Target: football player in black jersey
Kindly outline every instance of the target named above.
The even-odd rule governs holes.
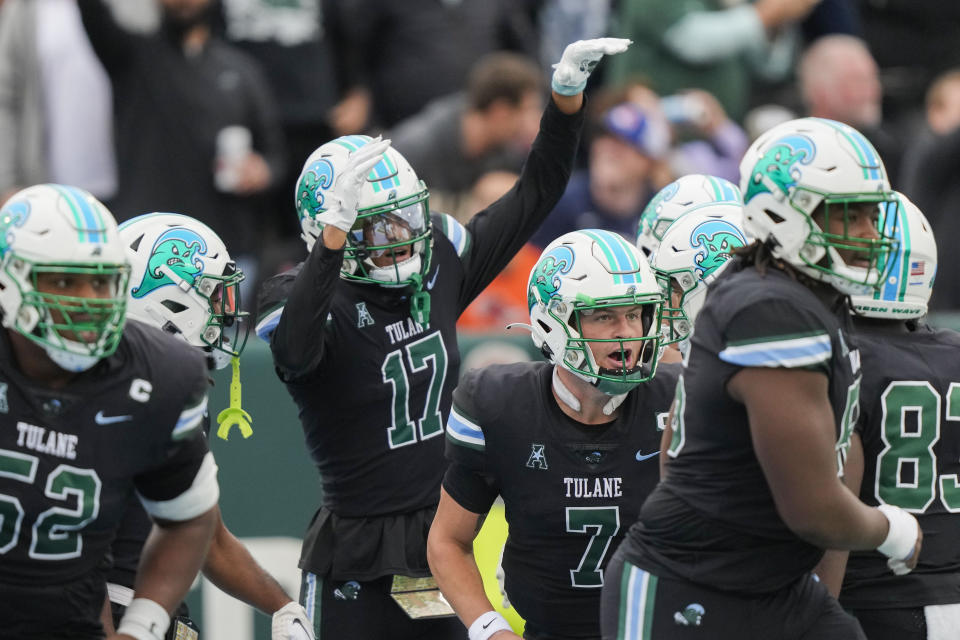
[[[677,391],[665,477],[643,505],[639,519],[611,561],[602,604],[603,638],[796,638],[821,640],[863,638],[862,630],[811,573],[826,549],[876,549],[889,558],[894,571],[907,572],[915,565],[921,539],[916,519],[901,508],[865,506],[841,481],[843,460],[857,416],[861,359],[851,333],[847,293],[869,293],[885,279],[896,245],[896,210],[883,165],[870,143],[854,129],[834,121],[806,118],[776,126],[754,141],[740,165],[746,231],[757,240],[734,259],[708,291],[705,306],[697,317],[690,350]]]
[[[865,503],[873,505],[895,505],[915,514],[925,535],[916,570],[905,576],[892,575],[886,568],[886,557],[871,551],[851,552],[839,602],[857,617],[869,640],[937,640],[957,637],[960,626],[960,524],[960,436],[952,423],[960,418],[960,336],[954,331],[933,329],[923,322],[937,267],[937,248],[930,225],[918,208],[901,195],[900,226],[901,248],[881,289],[873,296],[854,296],[854,321],[862,359],[861,409],[846,468],[847,481]]]
[[[321,146],[307,159],[296,188],[296,205],[310,254],[303,264],[266,282],[260,293],[257,333],[270,341],[277,371],[298,406],[308,448],[322,476],[323,506],[315,515],[305,539],[300,564],[304,574],[300,600],[312,615],[318,638],[361,637],[365,638],[462,637],[465,631],[455,617],[413,621],[389,596],[394,576],[429,577],[425,539],[437,505],[444,467],[442,435],[460,365],[455,326],[458,316],[511,259],[544,220],[562,194],[570,174],[582,124],[583,89],[590,72],[603,55],[624,51],[628,40],[598,39],[569,44],[554,72],[552,96],[518,182],[506,195],[463,225],[443,214],[430,215],[427,189],[404,158],[385,143],[362,136],[344,136]]]
[[[40,184],[17,193],[0,210],[0,306],[4,331],[0,333],[0,588],[0,636],[23,639],[103,639],[100,615],[104,605],[107,551],[131,494],[135,491],[155,524],[144,550],[132,600],[118,628],[119,638],[162,640],[173,612],[198,572],[215,527],[218,492],[215,464],[200,429],[207,402],[206,370],[199,352],[151,327],[124,319],[129,267],[113,216],[93,196],[77,188]]]
[[[471,640],[517,637],[487,599],[473,554],[473,541],[481,521],[499,494],[503,500],[509,531],[502,558],[506,596],[526,622],[523,637],[532,640],[598,638],[600,597],[607,562],[658,479],[659,420],[665,417],[673,397],[679,365],[656,365],[660,349],[660,317],[664,297],[657,279],[640,250],[615,233],[598,230],[583,230],[565,234],[546,247],[531,274],[528,286],[532,337],[549,362],[498,365],[467,372],[455,391],[447,429],[447,456],[450,461],[428,543],[428,560],[443,593],[469,630]]]
[[[171,213],[152,213],[136,217],[120,225],[119,233],[131,266],[131,280],[128,287],[128,317],[162,329],[201,351],[205,355],[208,369],[222,369],[241,354],[246,342],[248,327],[239,297],[240,283],[244,277],[218,235],[204,223],[188,216]],[[218,525],[202,570],[204,575],[224,591],[273,617],[272,640],[313,638],[312,628],[301,605],[292,601],[279,584],[259,565],[246,548],[224,525],[217,509]],[[142,548],[149,530],[149,519],[137,500],[132,498],[111,549],[114,563],[108,576],[108,592],[111,599],[114,620],[119,620],[133,592],[133,581]],[[186,623],[176,619],[168,632],[168,640],[176,639],[176,625]],[[209,414],[204,419],[204,431],[209,433]],[[240,383],[234,369],[235,385]]]

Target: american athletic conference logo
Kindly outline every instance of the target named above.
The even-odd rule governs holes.
[[[152,247],[146,270],[139,285],[130,292],[134,298],[141,298],[159,287],[175,284],[165,272],[165,267],[192,285],[199,274],[203,272],[203,262],[200,257],[208,252],[205,240],[194,231],[181,227],[176,227],[163,232]]]

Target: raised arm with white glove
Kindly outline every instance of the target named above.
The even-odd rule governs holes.
[[[598,38],[587,40],[579,40],[568,45],[563,52],[560,62],[553,65],[554,71],[551,83],[551,89],[560,95],[571,96],[582,92],[590,75],[604,55],[610,55],[624,52],[632,42],[628,39],[614,38]]]
[[[348,162],[341,173],[332,177],[333,187],[325,192],[324,210],[311,218],[311,229],[305,229],[304,234],[309,234],[313,240],[320,236],[323,227],[330,227],[343,231],[343,237],[337,237],[338,245],[330,248],[340,248],[345,240],[345,234],[349,232],[355,223],[358,213],[358,204],[361,188],[369,173],[380,160],[382,155],[390,146],[390,140],[383,140],[378,137],[350,154]],[[308,245],[312,247],[313,242],[308,241]]]

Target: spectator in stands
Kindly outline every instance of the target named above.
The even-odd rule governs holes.
[[[476,60],[493,51],[507,49],[536,57],[535,34],[523,4],[507,0],[462,1],[412,0],[397,2],[390,0],[339,0],[324,5],[325,15],[337,51],[343,54],[339,75],[346,91],[346,100],[334,111],[334,126],[340,134],[358,133],[371,124],[389,128],[420,111],[431,100],[463,89],[469,70]]]
[[[659,106],[667,120],[671,123],[675,144],[670,153],[669,163],[672,173],[679,176],[694,173],[712,175],[736,182],[739,178],[739,163],[749,144],[746,132],[727,115],[719,101],[711,94],[705,91],[693,89],[659,100]]]
[[[287,0],[281,3],[269,0],[221,0],[226,40],[241,49],[261,64],[277,105],[286,143],[285,172],[271,193],[270,211],[283,211],[289,207],[289,188],[296,181],[304,158],[324,141],[336,136],[329,122],[330,113],[340,99],[338,83],[330,80],[335,77],[334,50],[323,24],[324,15],[321,0]],[[265,221],[268,225],[263,241],[278,249],[277,241],[286,241],[285,252],[294,253],[302,247],[295,221],[290,216],[272,215]]]
[[[389,134],[393,146],[417,168],[419,177],[430,185],[434,209],[456,214],[456,203],[467,195],[479,178],[487,172],[500,170],[518,173],[530,144],[536,135],[543,106],[542,96],[543,86],[541,70],[530,60],[517,54],[498,52],[484,57],[471,70],[466,90],[436,99],[419,113],[399,123]],[[455,207],[443,207],[448,199]]]
[[[631,240],[635,237],[639,218],[651,196],[671,179],[659,179],[670,142],[670,128],[660,112],[648,106],[641,107],[635,100],[626,100],[602,111],[598,105],[599,115],[593,117],[587,133],[589,137],[588,168],[575,171],[562,198],[531,240],[536,247],[543,248],[556,237],[582,228],[596,228],[616,232]],[[595,103],[599,105],[606,101],[602,95]]]
[[[911,117],[915,111],[924,111],[923,96],[936,77],[952,68],[960,66],[960,49],[956,46],[960,35],[960,3],[937,0],[855,0],[863,26],[863,35],[875,57],[884,80],[886,116],[888,120],[899,122],[903,117]]]
[[[87,40],[74,0],[13,0],[5,3],[0,14],[0,141],[0,204],[21,188],[34,184],[52,182],[75,185],[89,191],[99,199],[108,200],[116,194],[117,180],[112,131],[112,97],[109,79]]]
[[[960,236],[960,218],[956,214],[960,205],[960,185],[956,178],[960,169],[960,69],[954,69],[939,76],[929,88],[926,98],[926,125],[906,150],[902,172],[902,191],[926,213],[931,225],[935,228],[939,255],[948,257],[953,249],[952,240]],[[930,308],[935,311],[960,310],[960,270],[950,267],[950,261],[942,261],[937,276],[937,286],[930,301]]]
[[[282,173],[283,151],[282,136],[271,94],[255,62],[211,34],[210,21],[213,0],[158,0],[163,13],[160,31],[150,35],[134,34],[119,27],[102,0],[76,0],[92,45],[110,76],[115,98],[119,189],[114,208],[121,220],[146,211],[189,211],[220,232],[250,280],[254,279],[258,235],[257,198]],[[229,155],[237,158],[222,165],[235,171],[215,181],[218,139],[225,140],[224,130],[236,135]]]
[[[683,3],[672,0],[635,0],[620,3],[617,35],[635,41],[630,51],[610,66],[607,76],[608,84],[616,86],[637,78],[646,82],[661,95],[672,94],[684,89],[701,88],[716,96],[731,117],[738,121],[745,113],[753,73],[774,76],[787,74],[792,64],[795,33],[789,27],[806,16],[821,0],[733,0],[722,2],[711,0],[691,0]]]
[[[833,119],[855,127],[867,137],[880,153],[887,167],[891,182],[895,185],[902,154],[902,142],[883,126],[882,99],[882,88],[877,65],[865,43],[857,37],[841,34],[831,34],[817,39],[802,53],[797,70],[800,93],[809,116]]]

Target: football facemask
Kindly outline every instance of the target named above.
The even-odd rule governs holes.
[[[46,183],[25,189],[10,198],[0,211],[0,307],[3,311],[3,326],[17,332],[43,347],[49,357],[62,369],[82,372],[114,352],[121,339],[126,310],[125,289],[130,271],[117,232],[116,223],[108,210],[90,194],[81,189]]]
[[[886,205],[897,202],[879,156],[864,136],[851,127],[835,121],[816,118],[804,118],[780,124],[762,135],[750,146],[741,163],[741,188],[744,197],[745,229],[750,235],[767,244],[772,254],[810,277],[827,283],[842,293],[853,294],[869,293],[882,282],[891,264],[890,259],[897,249],[895,208]],[[865,229],[860,223],[864,205],[872,208],[873,229]]]
[[[428,191],[404,157],[392,147],[382,154],[382,160],[371,169],[360,191],[357,221],[348,234],[341,278],[387,286],[411,286],[419,290],[424,275],[429,272],[432,244]],[[295,202],[308,251],[322,232],[322,226],[315,217],[324,210],[328,193],[347,164],[351,153],[372,141],[369,136],[351,135],[338,138],[319,147],[306,160],[295,189]]]
[[[904,194],[898,194],[899,202],[897,231],[899,243],[898,250],[892,259],[887,277],[872,295],[852,296],[853,307],[858,314],[869,317],[888,319],[902,319],[918,318],[926,315],[938,265],[937,245],[932,228],[922,212]]]
[[[599,230],[583,230],[566,234],[548,245],[531,273],[528,285],[528,299],[534,343],[554,365],[566,368],[609,395],[623,394],[654,376],[660,349],[659,327],[663,297],[655,277],[640,251],[616,234]],[[608,322],[619,328],[613,333],[603,327]]]
[[[134,280],[129,291],[129,312],[131,317],[183,338],[187,342],[208,352],[214,368],[224,368],[231,358],[239,356],[245,347],[249,331],[248,314],[241,307],[240,286],[245,276],[231,258],[222,240],[205,224],[188,216],[170,213],[153,213],[136,217],[121,225],[120,232],[133,268]]]
[[[665,345],[684,341],[689,337],[695,319],[703,305],[708,285],[720,274],[735,250],[748,244],[749,240],[742,226],[742,205],[716,203],[696,206],[683,213],[665,232],[658,250],[651,261],[651,266],[660,279],[665,299],[663,314],[663,339]]]

